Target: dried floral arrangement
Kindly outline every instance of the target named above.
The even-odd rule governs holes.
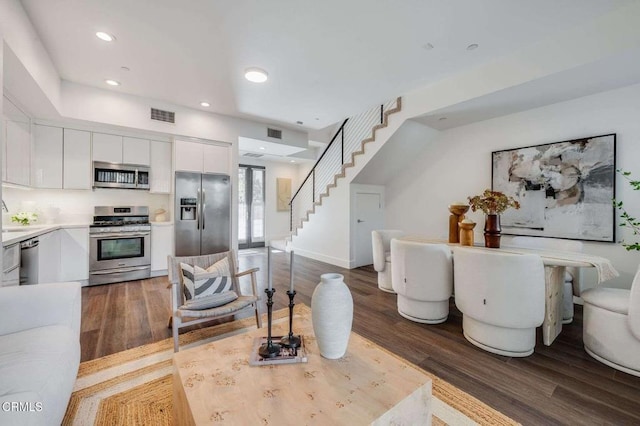
[[[506,195],[499,191],[493,191],[487,188],[481,195],[477,195],[472,197],[468,197],[469,203],[473,212],[480,210],[487,214],[501,214],[509,208],[512,207],[516,209],[520,208],[519,202],[512,197]]]

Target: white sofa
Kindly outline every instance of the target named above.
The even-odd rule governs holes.
[[[79,283],[74,282],[0,288],[0,425],[58,425],[62,422],[75,382],[80,361],[80,345],[81,291]]]

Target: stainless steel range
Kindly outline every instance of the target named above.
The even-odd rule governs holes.
[[[96,206],[94,210],[94,221],[90,228],[90,266],[89,285],[95,285],[141,279],[150,277],[150,230],[148,206],[126,206],[122,207]]]

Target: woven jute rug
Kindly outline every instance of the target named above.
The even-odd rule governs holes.
[[[97,359],[81,363],[76,384],[62,425],[154,425],[173,425],[172,398],[172,370],[173,340],[169,338],[158,342],[131,349]],[[432,379],[432,393],[433,425],[469,425],[473,424],[496,425],[517,425],[518,423],[436,376],[428,372]],[[181,350],[255,329],[255,319],[251,317],[186,333],[180,336]],[[288,309],[274,311],[274,321],[287,321]],[[309,307],[300,304],[295,306],[297,312],[310,311]]]

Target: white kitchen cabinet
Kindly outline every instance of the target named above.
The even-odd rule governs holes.
[[[229,174],[230,150],[228,146],[224,146],[203,144],[203,172],[208,173],[218,173]]]
[[[123,163],[123,137],[115,135],[99,133],[93,133],[92,148],[93,146],[93,153],[92,157],[93,161],[98,161],[116,163]]]
[[[165,275],[167,272],[167,255],[173,255],[174,242],[174,227],[172,223],[165,223],[160,222],[151,224],[151,272],[153,276]]]
[[[91,189],[91,175],[92,171],[91,154],[91,133],[86,131],[82,131],[71,129],[64,129],[63,160],[63,189]]]
[[[174,144],[175,146],[175,171],[181,171],[202,172],[203,160],[202,143],[175,140]]]
[[[176,171],[186,171],[212,173],[220,173],[229,174],[230,170],[229,166],[230,160],[230,151],[229,146],[205,144],[193,142],[175,140],[175,150],[176,160],[175,167]]]
[[[58,231],[60,234],[60,248],[61,258],[60,281],[81,281],[89,279],[89,227],[82,227],[80,228],[65,228]]]
[[[170,193],[171,189],[171,144],[157,141],[150,141],[150,193]]]
[[[34,145],[32,167],[32,186],[39,188],[60,189],[63,187],[63,128],[40,125],[34,125]]]
[[[150,140],[127,137],[123,137],[123,142],[122,163],[127,164],[141,165],[150,166]]]
[[[61,262],[60,239],[60,231],[54,231],[39,236],[38,257],[38,283],[49,283],[60,282]]]
[[[6,120],[5,125],[6,168],[7,172],[6,177],[6,181],[12,183],[26,186],[30,186],[31,154],[31,143],[30,126],[29,122]]]

